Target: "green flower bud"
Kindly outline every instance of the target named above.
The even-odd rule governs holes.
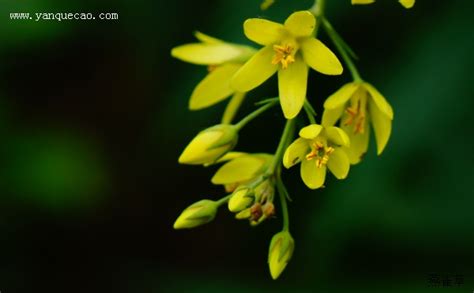
[[[254,192],[252,188],[246,186],[242,186],[238,188],[237,188],[232,195],[228,203],[228,207],[230,211],[236,213],[241,211],[249,207],[254,203],[255,199]]]
[[[274,280],[278,278],[283,271],[287,265],[292,256],[294,249],[294,241],[292,237],[288,231],[281,231],[273,236],[270,246],[269,251],[268,260],[270,272],[271,275]]]
[[[179,158],[178,163],[196,165],[213,163],[222,156],[234,148],[238,139],[238,130],[234,125],[224,124],[219,124],[201,131],[187,146]]]
[[[245,209],[235,215],[235,218],[239,220],[249,219],[251,216],[251,208],[246,208],[248,209]]]
[[[193,228],[207,223],[213,220],[216,214],[219,204],[214,201],[205,199],[197,202],[191,205],[184,210],[177,219],[173,225],[174,229],[178,229]]]
[[[274,184],[271,180],[266,180],[256,186],[255,189],[255,196],[257,200],[257,201],[262,202],[268,201],[272,201],[274,196],[275,191]]]

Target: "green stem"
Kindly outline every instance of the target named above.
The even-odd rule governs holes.
[[[220,206],[227,202],[230,198],[233,195],[231,194],[228,195],[216,201],[216,203]]]
[[[323,26],[329,36],[339,52],[347,66],[354,80],[354,81],[358,82],[362,81],[362,79],[355,65],[344,46],[340,41],[336,32],[328,20],[324,18],[320,19],[322,20]]]
[[[283,231],[288,231],[289,229],[289,215],[287,201],[285,188],[283,185],[283,181],[282,183],[281,178],[277,178],[277,187],[280,199],[281,206],[283,218]]]
[[[272,101],[274,102],[269,102],[269,103],[263,106],[251,113],[245,117],[239,122],[235,125],[237,128],[239,130],[245,126],[248,123],[260,115],[267,110],[274,106],[279,102],[277,101]]]
[[[304,107],[304,109],[311,124],[316,124],[315,115],[315,114],[314,110],[308,100],[305,100]]]
[[[291,119],[286,121],[285,127],[278,146],[273,159],[272,163],[267,172],[267,174],[275,174],[275,172],[278,166],[282,159],[285,148],[289,139],[291,139],[291,135],[293,127],[294,127],[295,119]]]
[[[228,103],[222,117],[221,123],[224,124],[230,124],[234,118],[243,102],[245,98],[246,94],[247,93],[236,92],[232,97]]]

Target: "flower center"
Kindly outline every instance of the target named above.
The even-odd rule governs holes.
[[[346,108],[345,112],[348,117],[343,123],[346,126],[352,125],[354,130],[354,134],[363,134],[365,130],[366,118],[367,97],[365,92],[361,93],[355,94],[353,99],[351,99],[351,105]]]
[[[292,54],[295,48],[288,44],[285,45],[273,45],[273,48],[275,52],[275,54],[272,60],[272,64],[276,65],[281,63],[282,67],[282,69],[287,69],[288,65],[295,62],[294,55]]]
[[[320,141],[316,141],[311,144],[311,152],[305,156],[307,160],[315,159],[316,165],[319,169],[320,168],[326,165],[329,160],[330,156],[334,151],[335,149],[332,147],[328,146],[324,143]]]

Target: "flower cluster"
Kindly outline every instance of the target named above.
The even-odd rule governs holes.
[[[354,63],[355,54],[330,23],[324,14],[325,0],[318,0],[311,9],[292,13],[282,24],[261,18],[250,18],[243,23],[243,30],[248,39],[263,47],[258,48],[226,42],[199,32],[195,34],[198,42],[175,47],[171,52],[172,56],[186,62],[207,66],[208,74],[196,87],[190,96],[189,107],[192,111],[209,107],[231,97],[223,114],[221,122],[198,133],[186,147],[179,158],[181,164],[212,166],[222,163],[211,180],[212,184],[221,185],[226,195],[218,200],[204,199],[193,204],[184,210],[174,223],[174,229],[193,228],[209,222],[215,218],[218,208],[225,204],[236,219],[247,220],[252,227],[281,214],[283,219],[283,229],[275,234],[270,243],[268,261],[270,272],[273,279],[278,278],[292,257],[295,242],[289,231],[288,201],[289,195],[282,179],[282,171],[299,164],[302,182],[310,189],[319,189],[325,186],[328,171],[340,181],[348,176],[351,166],[360,163],[368,149],[371,131],[373,131],[379,156],[386,147],[391,133],[393,109],[381,93],[369,83],[363,80]],[[274,154],[236,152],[239,131],[261,114],[279,104],[286,122],[278,147]],[[343,74],[343,66],[336,54],[317,38],[319,28],[324,29],[352,76],[352,81],[344,85],[325,100],[320,122],[316,122],[316,112],[307,96],[308,74],[310,68],[322,74],[335,76]],[[261,85],[275,73],[278,77],[278,97],[265,99],[257,103],[258,108],[237,122],[233,121],[247,93]],[[295,138],[297,120],[306,121],[306,126],[298,130],[298,137]],[[375,0],[352,0],[352,4],[370,4]],[[401,4],[408,8],[413,7],[414,1],[400,0]],[[261,8],[268,8],[274,1],[264,1]],[[275,198],[279,198],[279,208],[282,213],[277,213]]]

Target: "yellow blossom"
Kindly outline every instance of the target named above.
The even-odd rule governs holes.
[[[306,95],[308,72],[308,66],[321,73],[331,75],[338,75],[342,73],[343,69],[341,64],[333,52],[312,35],[316,25],[316,19],[310,11],[299,11],[290,15],[283,24],[278,23],[263,19],[255,18],[246,20],[244,24],[245,35],[252,41],[264,46],[237,71],[232,79],[231,85],[238,91],[249,91],[260,85],[278,71],[279,96],[283,112],[287,119],[292,119],[298,114],[303,106]]]
[[[347,135],[342,129],[332,126],[326,127],[316,124],[312,124],[301,129],[299,133],[300,137],[293,142],[286,150],[283,159],[283,164],[287,169],[301,162],[300,172],[303,181],[310,189],[317,189],[323,186],[326,177],[327,167],[337,179],[343,179],[347,177],[349,171],[350,165],[347,155],[342,148],[350,146],[350,141]]]
[[[232,192],[240,185],[247,183],[261,175],[262,175],[273,159],[273,155],[261,153],[251,154],[231,152],[220,159],[220,161],[229,160],[229,161],[219,168],[211,180],[212,183],[218,185],[224,185],[227,192]]]
[[[288,231],[281,231],[273,236],[269,249],[268,262],[271,276],[274,280],[278,278],[286,267],[292,256],[294,249],[294,240],[291,235]]]
[[[415,0],[399,0],[399,3],[403,6],[408,9],[413,7],[415,3]],[[375,2],[375,0],[352,0],[352,4],[354,5],[361,4],[371,4]]]
[[[351,164],[355,164],[361,161],[368,148],[369,142],[370,130],[369,123],[374,130],[377,144],[377,153],[380,155],[383,151],[390,137],[393,117],[393,111],[391,106],[381,94],[371,85],[365,82],[353,82],[345,85],[326,100],[324,104],[325,109],[322,120],[324,126],[329,126],[333,125],[340,119],[340,126],[349,136],[351,144],[346,150]]]
[[[214,201],[205,199],[197,202],[191,205],[184,210],[177,219],[174,224],[174,229],[178,229],[193,228],[207,223],[213,220],[216,214],[219,204]]]
[[[247,46],[229,43],[223,41],[206,35],[202,33],[198,32],[194,35],[201,42],[182,45],[172,49],[171,55],[183,61],[199,65],[204,65],[208,66],[208,74],[196,87],[193,92],[189,101],[189,108],[192,110],[202,109],[213,105],[223,100],[236,93],[230,86],[230,81],[235,72],[255,53],[255,49]]]
[[[184,164],[198,165],[205,164],[210,164],[215,162],[232,149],[236,145],[238,138],[238,133],[237,129],[234,125],[224,124],[220,124],[201,131],[188,145],[179,157],[179,163]]]

